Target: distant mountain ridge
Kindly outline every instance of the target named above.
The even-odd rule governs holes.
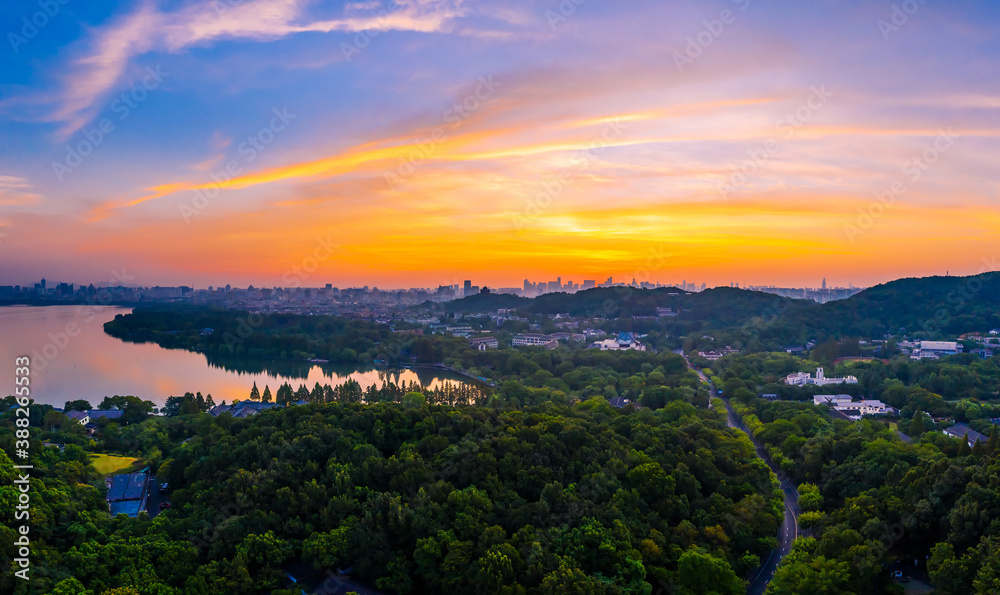
[[[448,312],[487,312],[502,308],[513,308],[522,313],[547,314],[567,313],[571,315],[610,318],[630,318],[636,316],[656,316],[656,307],[671,307],[680,314],[667,320],[676,332],[710,329],[728,330],[738,334],[750,332],[768,338],[770,342],[793,343],[809,340],[853,336],[878,338],[887,333],[897,334],[901,331],[934,335],[954,335],[1000,327],[1000,274],[989,272],[965,277],[941,276],[899,279],[869,288],[847,299],[821,304],[807,300],[787,298],[761,292],[724,287],[691,293],[675,288],[642,289],[626,287],[597,288],[575,293],[549,293],[532,299],[509,295],[479,294],[441,304],[440,308]]]

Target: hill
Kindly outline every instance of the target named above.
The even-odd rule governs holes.
[[[489,312],[499,307],[514,308],[521,314],[539,314],[548,315],[567,313],[571,315],[613,319],[640,316],[656,316],[658,307],[668,307],[679,313],[677,317],[665,317],[660,320],[670,327],[671,333],[682,334],[701,329],[725,329],[737,327],[754,318],[767,318],[775,312],[800,314],[817,310],[819,305],[811,301],[786,298],[764,293],[733,288],[716,288],[693,294],[676,288],[641,289],[624,287],[590,289],[571,294],[562,292],[552,293],[533,298],[499,295],[476,295],[441,304],[442,309],[451,312]]]
[[[666,331],[676,336],[699,331],[719,331],[731,333],[734,341],[753,342],[772,348],[791,343],[854,336],[876,338],[884,335],[905,333],[922,337],[952,337],[963,333],[1000,327],[1000,275],[986,273],[968,277],[948,277],[906,278],[875,286],[846,299],[820,305],[812,301],[784,298],[766,293],[725,287],[690,293],[676,288],[638,289],[625,287],[597,288],[575,293],[550,293],[532,299],[503,295],[477,295],[441,304],[443,310],[457,312],[486,312],[501,308],[515,308],[522,314],[555,314],[560,313],[597,318],[631,318],[635,316],[656,316],[656,307],[669,307],[679,312],[679,316],[660,319]]]
[[[847,299],[825,304],[813,312],[789,314],[774,322],[775,329],[783,327],[789,336],[821,338],[853,336],[868,337],[880,337],[887,333],[930,337],[941,336],[952,337],[968,332],[985,330],[1000,327],[1000,277],[992,273],[986,273],[968,277],[934,277],[901,279],[870,288]]]

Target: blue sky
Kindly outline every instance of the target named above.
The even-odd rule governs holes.
[[[314,273],[316,283],[430,286],[472,276],[490,285],[520,285],[521,276],[583,278],[645,275],[656,282],[689,279],[786,284],[873,283],[901,276],[976,271],[996,247],[1000,196],[995,175],[999,108],[997,5],[985,2],[601,2],[518,2],[435,1],[330,3],[297,1],[58,3],[5,2],[0,76],[0,283],[23,283],[42,277],[79,282],[106,279],[111,269],[129,268],[142,284],[280,284],[283,273],[309,256],[321,239],[335,238],[340,248]],[[653,271],[646,263],[650,252],[667,256]],[[875,204],[896,181],[905,189]],[[934,162],[913,165],[925,153]]]

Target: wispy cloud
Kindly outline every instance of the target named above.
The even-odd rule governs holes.
[[[190,47],[209,44],[217,40],[236,39],[268,41],[304,32],[410,31],[428,33],[448,31],[453,21],[465,14],[461,0],[396,0],[391,9],[380,9],[380,3],[370,2],[352,4],[347,7],[348,15],[338,19],[312,20],[305,14],[306,0],[250,0],[230,7],[223,2],[197,2],[174,11],[162,11],[150,0],[146,0],[136,10],[92,31],[90,37],[82,44],[56,99],[57,107],[46,119],[60,123],[59,136],[64,139],[78,130],[95,116],[98,101],[112,90],[123,76],[132,58],[151,52],[178,52]]]
[[[41,195],[33,191],[33,186],[29,180],[21,177],[0,174],[0,207],[5,206],[19,206],[35,204],[41,200]]]

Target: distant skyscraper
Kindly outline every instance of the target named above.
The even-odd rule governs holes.
[[[463,293],[466,297],[467,296],[471,295],[473,291],[472,284],[471,280],[465,280],[464,283],[464,289]]]
[[[596,281],[594,280],[584,280],[582,286],[582,290],[586,290],[588,289],[595,288],[596,286]]]
[[[823,277],[822,284],[822,288],[824,291],[827,287],[826,279],[824,278]]]

